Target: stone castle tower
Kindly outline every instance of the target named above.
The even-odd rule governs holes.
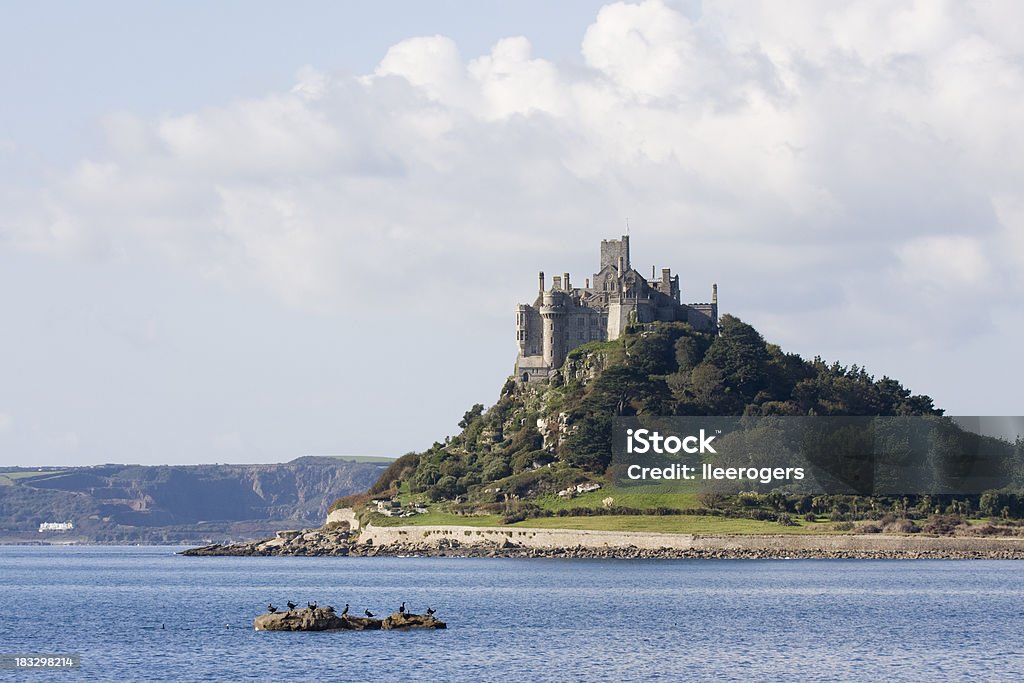
[[[656,279],[652,268],[652,277],[649,281],[631,266],[628,235],[618,240],[602,240],[600,247],[600,267],[593,280],[587,279],[584,287],[573,287],[568,273],[553,277],[550,289],[546,288],[544,272],[539,273],[537,297],[533,304],[520,304],[517,308],[517,333],[518,355],[515,374],[519,382],[545,381],[550,372],[561,367],[569,351],[587,342],[619,339],[629,323],[686,322],[701,331],[715,331],[718,323],[717,285],[713,285],[711,303],[680,304],[679,276],[662,267],[660,279]]]

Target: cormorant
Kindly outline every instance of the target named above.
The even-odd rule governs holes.
[[[294,610],[297,606],[296,604],[290,601],[286,603],[289,610],[289,611]]]
[[[316,601],[312,602],[307,602],[307,607],[312,610],[318,609],[317,608],[317,603]]]
[[[427,611],[426,609],[426,614],[429,616],[433,615],[435,612],[436,611],[432,608],[428,606]]]
[[[268,604],[267,608],[268,612],[272,614],[277,612],[278,608],[272,605],[273,604]]]
[[[374,614],[372,613],[367,609],[365,610],[364,611],[365,615],[370,618],[374,617]]]
[[[398,610],[399,614],[404,614],[406,609],[404,600]]]
[[[347,614],[349,610],[349,605],[347,602],[342,612],[341,613],[342,616],[347,615]]]

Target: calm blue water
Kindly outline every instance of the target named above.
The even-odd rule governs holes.
[[[1010,680],[1024,676],[1024,563],[985,561],[626,561],[357,558],[184,558],[168,548],[68,548],[0,547],[0,652],[79,652],[84,662],[80,671],[19,674],[31,680],[227,680],[290,677],[295,680],[563,681],[568,680],[804,680],[961,679]],[[387,614],[403,600],[417,613],[432,604],[449,624],[448,631],[299,633],[254,632],[251,620],[269,600],[280,606],[290,599],[303,606],[307,600]],[[16,673],[0,671],[0,679],[14,679]]]

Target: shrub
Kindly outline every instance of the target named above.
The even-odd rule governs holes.
[[[887,533],[916,533],[922,531],[912,520],[905,518],[896,518],[889,515],[880,520],[883,530]]]
[[[958,515],[933,515],[927,521],[921,530],[925,533],[939,535],[952,535],[957,527],[961,525],[963,521]]]
[[[704,507],[710,509],[715,509],[723,502],[725,497],[722,494],[713,492],[703,492],[697,495],[698,502]]]

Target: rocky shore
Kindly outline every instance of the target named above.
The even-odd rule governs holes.
[[[381,630],[438,629],[446,629],[446,624],[430,615],[424,615],[396,612],[383,619],[336,614],[332,607],[310,607],[260,615],[254,619],[254,629],[258,631],[308,631]]]
[[[193,556],[346,556],[535,558],[665,559],[1024,559],[1024,539],[863,535],[699,536],[629,532],[598,532],[528,529],[472,529],[464,527],[392,527],[377,529],[371,527],[359,535],[347,531],[323,529],[281,532],[273,539],[225,545],[212,545],[186,550],[181,554]]]
[[[215,544],[187,549],[179,554],[190,556],[344,556],[358,553],[353,553],[352,533],[347,530],[319,528],[314,529],[279,531],[274,538],[230,544]]]

